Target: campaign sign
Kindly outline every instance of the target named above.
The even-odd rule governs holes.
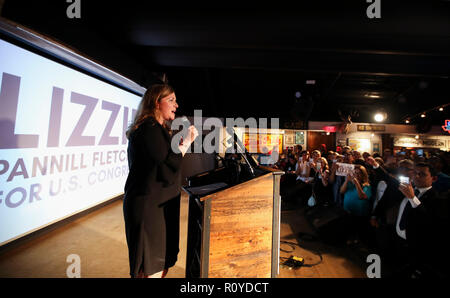
[[[0,246],[26,234],[101,203],[122,194],[128,173],[127,148],[127,139],[125,133],[139,104],[141,97],[0,39],[0,219]]]

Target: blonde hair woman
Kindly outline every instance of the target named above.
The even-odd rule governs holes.
[[[197,130],[191,125],[187,138],[174,151],[171,147],[171,134],[167,123],[175,119],[175,113],[178,107],[174,89],[166,84],[154,85],[147,90],[141,101],[134,120],[127,133],[128,141],[128,156],[129,172],[125,187],[125,193],[123,207],[127,243],[128,247],[130,272],[131,277],[164,277],[168,271],[176,262],[179,249],[179,239],[180,173],[182,159],[188,148],[198,135]]]

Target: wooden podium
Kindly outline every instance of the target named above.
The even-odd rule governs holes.
[[[186,264],[186,277],[217,278],[265,278],[276,277],[279,271],[280,203],[279,188],[280,177],[283,172],[260,166],[261,175],[244,182],[230,187],[225,183],[218,182],[199,186],[183,187],[189,196],[188,237]]]

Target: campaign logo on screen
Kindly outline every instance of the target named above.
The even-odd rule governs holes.
[[[11,44],[0,40],[0,212],[0,245],[27,233],[98,204],[121,194],[128,174],[126,131],[135,113],[141,97],[94,78]]]

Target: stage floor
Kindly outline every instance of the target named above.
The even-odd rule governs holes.
[[[122,209],[122,200],[118,200],[112,203],[76,220],[42,235],[25,241],[0,253],[0,277],[53,278],[64,278],[69,264],[66,260],[68,255],[77,254],[81,259],[81,277],[88,278],[129,278],[128,255],[124,230],[124,223]],[[306,263],[314,263],[320,259],[314,251],[321,251],[323,260],[320,264],[313,267],[303,267],[297,270],[290,270],[286,268],[280,267],[280,278],[306,277],[317,278],[325,277],[330,278],[337,278],[366,277],[366,268],[364,252],[358,251],[351,247],[326,245],[320,242],[308,242],[300,241],[297,236],[299,232],[310,232],[310,228],[304,217],[302,209],[294,208],[281,213],[281,241],[300,243],[301,247],[282,244],[280,249],[290,251],[295,248],[293,252],[281,252],[279,256],[286,257],[292,255],[303,257]],[[167,278],[183,278],[185,269],[187,221],[187,196],[183,193],[181,202],[180,239],[180,251],[176,265],[169,270]]]

